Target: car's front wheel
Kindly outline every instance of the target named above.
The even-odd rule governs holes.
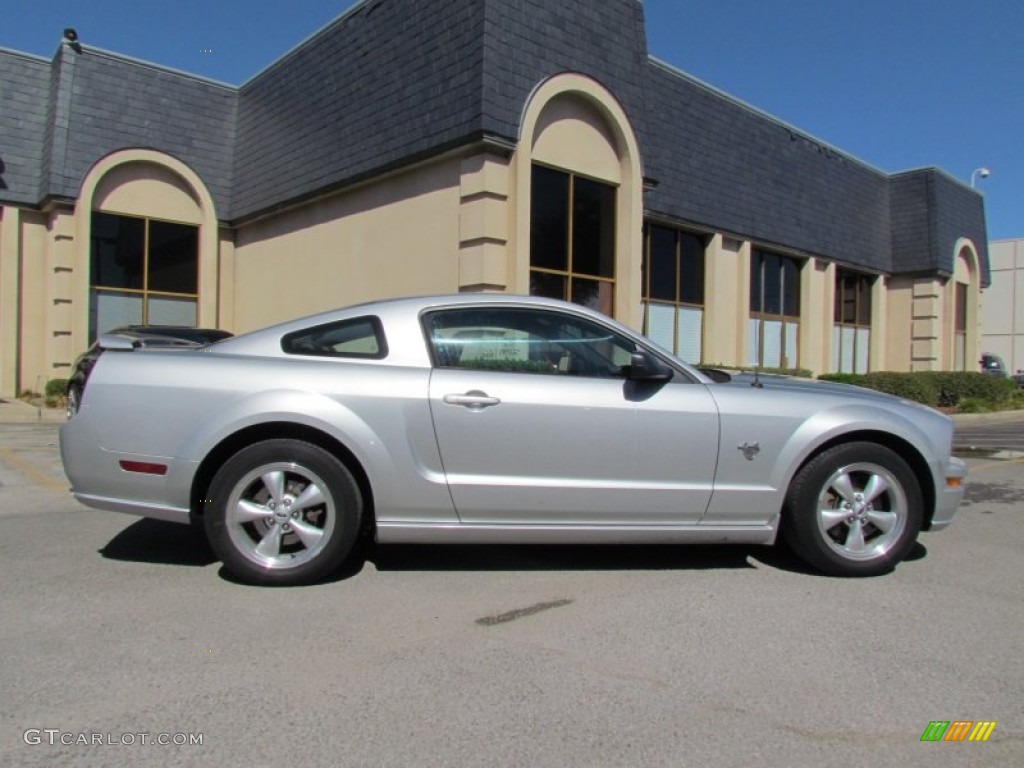
[[[229,572],[241,580],[253,584],[290,586],[318,582],[334,572],[353,550],[361,522],[363,505],[359,487],[348,468],[328,451],[304,441],[285,439],[264,441],[245,448],[228,460],[215,475],[204,511],[204,523],[210,544]]]
[[[923,516],[922,496],[917,478],[904,460],[891,449],[872,443],[857,442],[834,446],[811,459],[797,474],[788,491],[783,511],[782,536],[795,554],[812,566],[828,574],[843,576],[872,576],[891,571],[909,552],[921,527]]]

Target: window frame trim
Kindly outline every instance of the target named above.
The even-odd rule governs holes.
[[[194,327],[199,327],[201,264],[201,225],[150,216],[144,216],[97,209],[89,211],[90,221],[89,254],[89,316],[93,315],[92,298],[95,292],[108,294],[115,293],[137,295],[142,297],[142,315],[139,325],[149,325],[149,296],[191,299],[195,301],[196,319]],[[143,222],[142,265],[142,288],[117,287],[93,282],[93,270],[96,257],[94,244],[99,239],[96,234],[95,218],[98,215],[127,219]],[[195,293],[173,292],[149,289],[150,241],[150,223],[154,221],[188,228],[194,231],[196,243],[195,256]],[[95,338],[100,335],[97,328],[95,334],[90,326],[90,336]]]
[[[564,293],[559,299],[572,303],[573,287],[574,278],[610,284],[612,288],[610,300],[612,311],[614,310],[619,279],[617,275],[618,266],[617,240],[619,200],[621,184],[598,178],[569,169],[531,159],[531,185],[533,181],[533,169],[537,167],[567,175],[567,188],[566,211],[567,221],[565,230],[566,270],[560,270],[547,267],[537,267],[533,266],[532,225],[534,216],[532,191],[530,216],[531,228],[531,246],[529,252],[527,271],[528,280],[535,272],[565,279]],[[577,177],[593,183],[601,184],[611,189],[614,196],[611,239],[612,253],[611,261],[613,275],[609,277],[577,272],[573,269],[574,265],[575,181]]]
[[[430,316],[450,311],[475,309],[484,310],[505,309],[523,311],[533,311],[570,317],[599,325],[617,336],[625,337],[635,344],[639,351],[643,351],[670,368],[675,373],[668,384],[683,383],[702,383],[700,379],[693,377],[685,367],[681,367],[674,355],[667,355],[642,335],[634,332],[625,333],[621,330],[583,312],[574,312],[572,302],[565,302],[566,306],[543,306],[527,304],[504,303],[500,304],[472,303],[430,307],[421,311],[419,317],[419,323],[432,369],[479,373],[543,376],[548,379],[577,381],[581,379],[629,382],[628,378],[621,379],[584,376],[552,376],[526,371],[507,371],[465,368],[454,366],[440,365],[437,360],[432,334],[428,322]]]
[[[280,346],[283,353],[289,356],[321,358],[333,360],[385,360],[390,352],[382,320],[376,315],[361,315],[332,321],[288,332],[281,337]],[[296,351],[288,348],[287,344],[297,337],[313,333],[320,330],[337,328],[350,323],[364,322],[369,321],[378,345],[378,351],[374,353],[331,353]]]

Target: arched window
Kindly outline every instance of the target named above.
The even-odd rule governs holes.
[[[611,316],[614,312],[616,191],[614,186],[571,173],[535,164],[532,168],[530,293],[579,303]]]
[[[952,339],[952,369],[957,371],[976,370],[980,356],[978,348],[977,325],[977,289],[978,281],[977,256],[972,244],[967,241],[960,241],[956,254],[953,273],[946,299],[950,317],[947,323]]]
[[[172,325],[195,326],[197,321],[199,226],[93,210],[91,225],[91,259],[89,333],[92,339],[116,327],[127,325]]]
[[[638,146],[631,125],[617,100],[600,84],[578,73],[559,73],[540,84],[531,95],[523,114],[521,135],[513,163],[516,181],[514,290],[558,298],[584,304],[639,328],[642,321],[639,283],[642,221],[642,173]]]

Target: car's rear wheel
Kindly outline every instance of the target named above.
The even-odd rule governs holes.
[[[797,474],[788,492],[783,512],[782,535],[788,546],[805,562],[826,573],[842,576],[871,576],[891,571],[909,552],[921,527],[923,515],[921,490],[915,474],[900,456],[886,447],[871,443],[858,442],[834,446],[810,460]]]
[[[283,439],[260,442],[238,452],[221,467],[211,483],[210,500],[204,511],[205,528],[212,548],[232,575],[248,583],[267,585],[299,585],[320,581],[337,569],[352,552],[361,522],[363,504],[359,488],[349,469],[328,451],[304,441]]]

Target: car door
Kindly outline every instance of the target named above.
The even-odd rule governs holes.
[[[703,385],[691,382],[643,383],[624,378],[637,343],[614,329],[566,310],[504,306],[458,307],[435,311],[423,318],[434,361],[429,397],[442,463],[457,512],[463,523],[581,525],[640,525],[697,523],[707,506],[713,485],[718,429],[716,406]]]

